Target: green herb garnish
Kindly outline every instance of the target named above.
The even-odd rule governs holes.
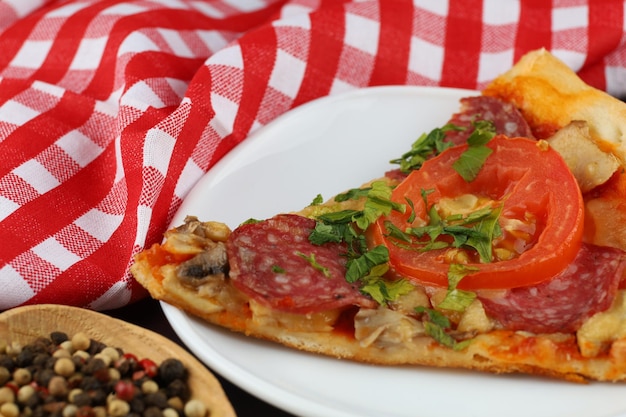
[[[376,265],[370,270],[369,274],[360,279],[363,283],[360,289],[362,293],[369,295],[381,305],[385,305],[385,303],[395,300],[402,295],[407,294],[414,290],[415,288],[411,283],[404,279],[394,280],[388,280],[384,278],[384,274],[388,271],[389,266],[386,262],[385,264]]]
[[[457,288],[460,281],[469,273],[478,270],[478,268],[470,266],[458,264],[453,264],[449,266],[448,276],[448,287],[446,295],[442,301],[437,306],[438,308],[460,312],[464,312],[467,307],[473,302],[476,297],[476,293],[469,291],[461,290]]]
[[[323,198],[321,194],[318,194],[312,201],[310,204],[310,206],[315,206],[319,205],[323,203]]]
[[[457,351],[463,350],[471,343],[471,339],[459,342],[448,333],[445,331],[451,329],[451,324],[448,318],[444,315],[436,310],[419,306],[414,310],[418,313],[425,314],[427,319],[424,322],[424,326],[426,334],[433,338],[437,343]]]
[[[439,154],[448,148],[453,146],[453,143],[444,141],[447,132],[464,130],[465,128],[451,124],[447,124],[442,127],[436,128],[429,132],[423,134],[412,144],[411,149],[399,158],[391,160],[390,163],[400,165],[400,171],[406,174],[413,170],[419,169],[425,161]]]
[[[337,196],[335,200],[339,202],[354,199],[365,198],[363,210],[342,210],[319,215],[314,229],[309,236],[309,241],[316,245],[345,242],[348,249],[345,255],[347,259],[345,279],[351,283],[360,282],[360,288],[363,293],[367,294],[380,303],[393,300],[409,288],[407,283],[402,284],[386,280],[381,276],[387,271],[389,258],[388,250],[383,244],[368,250],[365,239],[361,231],[366,229],[382,215],[388,214],[393,210],[404,212],[406,206],[391,201],[392,187],[383,181],[375,181],[368,187],[350,190]]]
[[[365,230],[369,225],[373,223],[382,215],[388,215],[393,210],[404,213],[406,206],[395,202],[391,201],[392,187],[382,181],[375,181],[367,194],[367,198],[364,205],[362,216],[356,218],[356,224],[360,229]]]
[[[386,225],[389,235],[405,242],[412,242],[419,246],[419,250],[424,251],[453,247],[457,248],[466,247],[475,249],[479,255],[481,262],[491,262],[493,258],[492,249],[492,240],[502,234],[498,221],[503,206],[482,208],[466,215],[454,215],[444,218],[440,216],[434,204],[428,208],[428,225],[416,227],[410,227],[403,231],[388,223]],[[440,238],[445,235],[453,238],[451,243]],[[423,192],[422,195],[426,202],[427,192]],[[417,241],[411,240],[412,236],[417,237]]]
[[[487,158],[493,151],[493,150],[485,145],[496,135],[495,127],[492,122],[482,120],[474,122],[474,130],[467,141],[468,149],[462,153],[458,160],[453,163],[453,167],[466,182],[470,182],[475,179]]]
[[[326,278],[330,278],[330,273],[328,269],[317,262],[314,253],[307,255],[301,252],[296,252],[297,255],[304,259],[308,261],[311,266],[315,269],[323,273]]]
[[[355,258],[348,260],[346,267],[347,267],[346,280],[352,283],[368,275],[374,267],[381,265],[387,265],[389,258],[389,253],[387,247],[383,245],[379,245],[365,252],[361,255]]]

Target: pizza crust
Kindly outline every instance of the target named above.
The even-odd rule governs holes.
[[[626,104],[618,99],[602,91],[587,85],[577,74],[561,61],[544,49],[540,49],[524,55],[517,64],[508,71],[498,77],[483,91],[484,95],[497,97],[514,104],[518,107],[538,138],[547,138],[573,121],[583,120],[588,123],[591,135],[601,148],[614,154],[620,161],[622,166],[626,166]]]

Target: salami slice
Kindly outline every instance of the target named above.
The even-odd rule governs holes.
[[[453,115],[449,122],[458,126],[465,127],[467,130],[459,131],[451,131],[447,133],[446,140],[452,142],[457,145],[465,142],[473,130],[472,122],[476,120],[487,120],[493,122],[497,134],[503,134],[509,137],[521,137],[534,138],[530,127],[517,108],[513,105],[496,98],[487,96],[474,96],[461,99],[461,111]]]
[[[314,245],[307,239],[315,226],[315,221],[298,215],[282,214],[261,222],[242,225],[232,232],[227,243],[227,248],[230,265],[230,276],[235,286],[255,300],[278,310],[304,314],[333,309],[349,305],[372,306],[376,303],[361,293],[356,285],[348,283],[345,279],[346,267],[345,253],[347,252],[345,245],[337,243],[329,243],[322,245]]]
[[[626,267],[626,254],[619,249],[583,244],[576,258],[564,271],[548,281],[535,286],[512,289],[498,295],[490,295],[486,292],[478,294],[487,314],[498,321],[508,329],[529,331],[535,333],[573,332],[577,330],[584,320],[599,312],[609,308],[615,296],[617,289]]]

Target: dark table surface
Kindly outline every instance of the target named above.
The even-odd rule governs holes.
[[[160,306],[158,301],[148,298],[122,308],[103,312],[106,314],[140,326],[160,334],[176,342],[182,346],[185,346],[175,333],[169,324]],[[238,417],[249,417],[253,416],[258,417],[293,417],[293,415],[277,408],[250,394],[233,384],[222,376],[214,372],[215,376],[218,378]]]

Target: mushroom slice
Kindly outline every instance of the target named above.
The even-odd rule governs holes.
[[[216,278],[223,280],[228,271],[228,264],[226,246],[223,242],[217,242],[214,246],[198,254],[192,258],[180,264],[176,269],[176,274],[182,282],[196,287],[212,279]]]
[[[619,160],[612,154],[608,152],[604,152],[596,143],[591,136],[587,122],[583,121],[574,121],[559,130],[551,137],[547,139],[551,147],[555,149],[563,158],[576,178],[582,192],[584,193],[607,181],[620,166]]]

